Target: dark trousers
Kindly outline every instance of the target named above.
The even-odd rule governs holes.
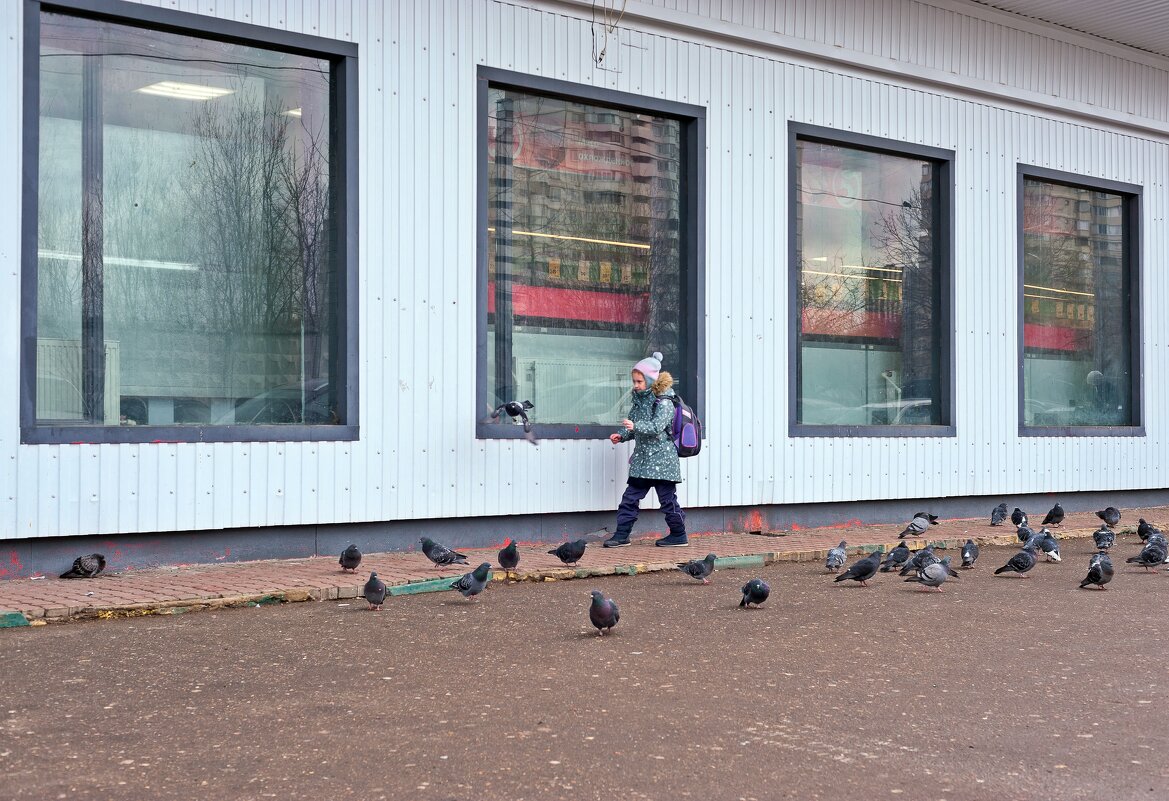
[[[656,490],[662,512],[666,519],[671,534],[685,534],[685,514],[677,499],[676,492],[676,485],[672,482],[630,477],[618,509],[616,530],[614,536],[620,538],[628,538],[639,515],[639,503],[648,493],[651,488]]]

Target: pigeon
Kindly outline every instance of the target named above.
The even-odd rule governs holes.
[[[1065,516],[1065,511],[1058,501],[1047,514],[1041,524],[1047,527],[1047,525],[1060,526]]]
[[[853,580],[858,582],[863,586],[868,586],[867,581],[876,574],[883,554],[879,551],[875,551],[854,563],[843,573],[837,576],[833,581],[838,582],[846,580]]]
[[[1091,585],[1097,585],[1101,590],[1106,589],[1104,585],[1111,581],[1114,575],[1114,568],[1110,558],[1107,554],[1101,551],[1091,557],[1087,576],[1080,584],[1080,588],[1086,588]]]
[[[342,552],[338,560],[343,572],[356,572],[356,569],[361,563],[363,556],[360,550],[355,544],[351,544]]]
[[[1151,533],[1158,530],[1155,526],[1147,522],[1143,517],[1138,520],[1138,526],[1137,531],[1138,535],[1142,541],[1146,541]]]
[[[990,524],[992,526],[997,526],[1002,525],[1008,514],[1006,503],[1001,503],[991,511]]]
[[[1146,568],[1146,570],[1162,563],[1166,558],[1166,549],[1164,544],[1160,541],[1147,543],[1138,556],[1126,559],[1126,563],[1134,563]]]
[[[497,560],[501,569],[507,570],[508,576],[518,566],[519,560],[519,556],[515,540],[511,539],[498,553]]]
[[[927,545],[926,547],[914,552],[913,556],[904,566],[900,572],[901,577],[908,576],[926,565],[941,561],[935,554],[932,545]]]
[[[972,539],[968,539],[961,550],[962,567],[968,569],[973,568],[979,555],[979,547]]]
[[[841,540],[838,546],[829,549],[825,562],[826,569],[834,573],[842,567],[846,561],[847,557],[846,547],[848,542]]]
[[[60,575],[61,579],[74,578],[94,578],[104,570],[106,563],[105,556],[97,552],[85,556],[81,556],[75,559],[71,569]]]
[[[514,420],[517,416],[521,420],[525,438],[534,445],[538,445],[538,441],[532,432],[532,424],[526,412],[535,407],[529,399],[522,401],[509,401],[501,404],[489,413],[490,420],[494,422],[498,421],[501,415],[505,413]],[[489,404],[487,409],[491,409]]]
[[[1061,562],[1060,547],[1058,541],[1050,531],[1045,528],[1041,530],[1038,545],[1045,555],[1048,561]]]
[[[936,525],[936,515],[931,515],[925,512],[917,512],[905,529],[900,533],[899,537],[914,536],[920,536],[931,524]]]
[[[700,581],[704,584],[709,584],[709,577],[714,570],[715,561],[717,557],[714,553],[709,553],[703,560],[693,560],[677,565],[680,570],[693,578]]]
[[[994,571],[995,575],[1007,572],[1014,572],[1019,574],[1026,578],[1030,578],[1026,574],[1036,565],[1036,553],[1033,544],[1029,542],[1024,548],[1012,556],[1008,562],[1003,566]]]
[[[1034,537],[1036,533],[1027,525],[1025,523],[1018,526],[1017,531],[1017,538],[1021,543],[1025,543]]]
[[[1121,517],[1119,510],[1112,506],[1109,506],[1104,509],[1096,512],[1096,515],[1110,527],[1114,527],[1119,524]]]
[[[491,566],[490,562],[485,562],[453,582],[450,587],[459,591],[465,598],[473,598],[484,590],[491,576]]]
[[[386,585],[378,578],[378,574],[372,570],[369,577],[363,588],[363,594],[369,605],[369,610],[380,610],[385,600],[387,593]]]
[[[745,608],[750,608],[750,604],[760,605],[767,600],[770,592],[770,586],[760,579],[756,578],[747,582],[741,589],[743,596],[739,606]]]
[[[917,575],[904,579],[907,582],[917,582],[929,587],[933,587],[942,592],[941,585],[950,577],[957,577],[956,573],[951,570],[950,563],[951,558],[948,556],[940,561],[926,565],[917,571]]]
[[[1103,525],[1093,533],[1094,542],[1098,551],[1107,551],[1115,545],[1115,533],[1107,525]]]
[[[438,567],[454,564],[468,564],[464,554],[454,551],[428,538],[421,538],[422,549],[427,558]]]
[[[577,540],[563,543],[556,548],[546,552],[555,555],[565,564],[575,566],[583,556],[588,542],[582,538]]]
[[[938,516],[929,513],[924,511],[920,511],[914,513],[913,517],[927,518],[932,525],[937,525]]]
[[[1026,525],[1027,521],[1027,516],[1020,508],[1016,507],[1011,514],[1011,521],[1015,526]]]
[[[589,617],[593,626],[597,628],[599,636],[603,636],[605,630],[611,631],[618,621],[620,617],[618,608],[615,602],[610,599],[606,599],[600,591],[594,590],[590,594],[592,599],[589,610]]]
[[[889,572],[892,570],[900,570],[910,557],[910,552],[904,539],[890,551],[880,566],[880,572]]]

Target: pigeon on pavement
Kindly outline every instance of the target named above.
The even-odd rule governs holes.
[[[1091,557],[1087,576],[1080,584],[1080,588],[1085,588],[1091,585],[1097,585],[1101,590],[1106,589],[1104,585],[1110,582],[1114,575],[1114,568],[1110,558],[1107,554],[1101,551]]]
[[[342,571],[355,572],[362,560],[363,556],[360,550],[355,544],[351,544],[340,553],[339,561]]]
[[[577,540],[563,543],[556,548],[546,552],[555,555],[565,564],[575,566],[583,556],[588,542],[582,538]]]
[[[931,524],[936,525],[937,515],[931,515],[925,512],[917,512],[906,527],[899,535],[899,537],[915,536],[919,536],[925,532]]]
[[[615,602],[604,597],[600,591],[594,590],[590,594],[592,599],[589,610],[589,617],[593,626],[597,628],[599,636],[603,636],[605,630],[611,631],[619,620],[619,611]]]
[[[1045,528],[1040,531],[1041,536],[1038,543],[1039,548],[1045,555],[1048,561],[1058,562],[1062,561],[1060,550],[1059,542],[1050,531]]]
[[[77,557],[69,570],[59,575],[63,579],[74,578],[94,578],[103,571],[106,565],[104,554],[94,553],[88,555]]]
[[[1026,574],[1036,565],[1036,553],[1033,543],[1028,542],[1023,549],[1013,555],[1007,563],[994,571],[995,576],[1006,572],[1014,572],[1019,574],[1026,578],[1030,577]]]
[[[437,566],[444,566],[454,564],[467,564],[467,557],[463,554],[455,551],[426,537],[421,538],[422,549],[427,558]]]
[[[1096,515],[1110,527],[1114,527],[1119,524],[1121,517],[1119,510],[1112,506],[1109,506],[1104,509],[1096,512]]]
[[[1146,541],[1151,533],[1157,531],[1158,529],[1143,518],[1139,518],[1137,531],[1138,535],[1142,541]]]
[[[453,582],[450,587],[459,591],[465,598],[472,598],[482,592],[490,579],[492,565],[488,562],[484,562],[474,569]]]
[[[901,540],[899,544],[890,551],[879,568],[881,572],[889,572],[893,570],[900,570],[910,557],[910,552],[906,544],[905,540]]]
[[[363,588],[363,594],[369,605],[369,610],[380,610],[385,600],[387,593],[386,585],[379,579],[376,571],[371,571],[369,578]]]
[[[838,582],[846,580],[853,580],[858,582],[863,586],[868,586],[867,581],[876,574],[883,554],[878,550],[855,562],[843,573],[837,576],[833,581]]]
[[[1093,533],[1094,543],[1098,551],[1107,551],[1115,545],[1115,533],[1107,525],[1103,525]]]
[[[941,592],[941,585],[950,577],[957,577],[957,574],[950,569],[950,562],[951,558],[947,556],[938,562],[926,565],[918,570],[916,575],[903,580],[907,582],[917,582],[929,587],[937,588]]]
[[[825,564],[827,570],[834,573],[842,567],[846,561],[847,557],[847,544],[845,540],[841,540],[837,546],[830,549],[827,554]]]
[[[1017,538],[1021,543],[1025,543],[1034,537],[1036,533],[1026,524],[1021,524],[1017,529]]]
[[[749,608],[751,603],[758,606],[767,600],[770,592],[770,586],[760,579],[754,578],[747,582],[741,589],[743,597],[739,605],[740,607]]]
[[[1060,526],[1065,516],[1065,511],[1058,501],[1047,514],[1041,524],[1045,526],[1049,525]]]
[[[991,511],[990,524],[992,526],[997,526],[1002,525],[1008,514],[1006,503],[1001,503]]]
[[[1015,526],[1026,525],[1027,521],[1027,515],[1019,508],[1016,506],[1011,515],[1011,521]]]
[[[962,567],[968,569],[973,568],[979,555],[979,547],[972,539],[968,539],[961,550]]]
[[[1134,563],[1146,568],[1147,570],[1155,566],[1159,565],[1165,561],[1167,552],[1164,543],[1156,541],[1146,543],[1139,555],[1126,559],[1126,563]]]
[[[500,568],[506,571],[509,575],[518,566],[519,558],[516,541],[512,538],[498,553],[497,558]]]
[[[717,557],[714,553],[709,553],[703,560],[693,560],[677,565],[680,570],[693,578],[700,581],[704,584],[709,584],[709,577],[714,570],[715,561]]]
[[[900,571],[901,576],[907,576],[915,572],[926,565],[941,561],[935,554],[932,545],[927,545],[926,547],[914,552],[912,556]]]

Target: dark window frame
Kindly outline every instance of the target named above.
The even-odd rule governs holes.
[[[358,123],[357,44],[117,0],[24,0],[23,156],[21,326],[21,379],[20,408],[21,442],[25,444],[188,442],[348,441],[358,440]],[[337,398],[343,423],[335,425],[150,425],[128,426],[92,425],[37,425],[36,414],[37,281],[40,59],[40,18],[42,11],[105,21],[210,40],[258,46],[329,59],[334,71],[331,105],[334,110],[331,182],[336,219],[337,255],[336,338],[340,352],[336,360],[336,375],[329,378],[337,387]]]
[[[950,437],[956,437],[955,405],[954,262],[954,186],[953,171],[955,151],[790,121],[788,128],[788,226],[789,333],[788,430],[790,437],[848,438],[863,437]],[[937,274],[936,299],[940,307],[937,312],[939,402],[943,423],[933,425],[821,425],[798,422],[800,345],[800,268],[797,244],[798,208],[798,187],[795,183],[799,141],[810,141],[884,154],[928,160],[935,163],[937,189],[934,216],[938,223],[934,244]]]
[[[1141,313],[1141,270],[1143,251],[1140,228],[1143,194],[1142,186],[1020,163],[1017,167],[1016,222],[1017,242],[1017,280],[1018,436],[1023,437],[1097,437],[1109,436],[1146,437],[1143,413],[1142,393],[1143,385],[1142,358],[1143,342]],[[1123,199],[1121,222],[1124,232],[1123,267],[1128,284],[1127,308],[1130,321],[1129,339],[1130,355],[1130,393],[1133,424],[1125,426],[1038,426],[1025,424],[1025,390],[1024,381],[1025,359],[1024,324],[1025,303],[1023,295],[1025,278],[1024,251],[1024,188],[1027,178],[1092,191],[1101,191],[1121,195]]]
[[[687,355],[680,374],[675,374],[679,393],[701,416],[704,403],[705,350],[704,346],[705,272],[705,232],[706,108],[698,106],[480,65],[477,72],[476,284],[477,288],[476,332],[477,342],[475,408],[477,440],[520,439],[526,436],[521,426],[487,423],[483,410],[488,408],[487,306],[488,300],[487,262],[488,120],[488,88],[495,87],[608,106],[624,111],[670,117],[680,123],[683,166],[680,195],[682,235],[680,240],[682,280],[682,351]],[[615,430],[613,426],[596,424],[534,423],[531,435],[546,439],[599,439]]]

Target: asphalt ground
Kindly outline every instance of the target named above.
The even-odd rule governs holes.
[[[1063,564],[1039,563],[1029,578],[991,575],[1015,550],[986,547],[977,566],[935,593],[882,573],[868,587],[832,580],[817,563],[779,563],[749,570],[720,570],[706,587],[677,572],[538,583],[492,584],[477,603],[448,592],[402,597],[375,613],[354,599],[49,625],[0,631],[0,796],[16,799],[346,799],[828,799],[1169,799],[1169,729],[1164,720],[1167,651],[1161,629],[1169,575],[1122,564],[1139,550],[1135,535],[1125,535],[1113,551],[1118,574],[1107,590],[1081,590],[1092,540],[1065,540]],[[599,637],[587,622],[588,591],[595,588],[618,601],[622,617],[612,635]],[[772,597],[761,609],[739,609],[739,586],[755,575],[771,583]]]

